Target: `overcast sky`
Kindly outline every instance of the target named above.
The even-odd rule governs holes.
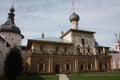
[[[45,37],[59,37],[61,34],[62,29],[64,32],[68,30],[71,26],[69,19],[69,16],[73,13],[72,4],[72,0],[15,0],[14,6],[15,8],[15,21],[16,25],[20,28],[22,33],[25,37],[22,42],[22,45],[26,45],[27,43],[27,39],[40,38],[43,31],[45,33]],[[113,45],[115,37],[115,33],[120,33],[120,0],[75,0],[75,11],[80,17],[79,25],[79,29],[94,31],[96,32],[95,37],[99,44],[102,45],[106,46],[113,47]],[[12,0],[0,0],[0,24],[3,24],[6,20],[8,16],[9,10],[12,4]]]

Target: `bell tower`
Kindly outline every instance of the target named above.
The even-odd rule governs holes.
[[[77,15],[74,11],[73,14],[69,17],[71,18],[69,18],[71,23],[72,29],[78,29],[78,23],[80,18],[79,15]]]
[[[80,18],[78,14],[75,13],[74,2],[74,0],[73,0],[73,4],[72,2],[73,8],[73,13],[69,18],[69,19],[71,23],[72,29],[78,29],[78,23]]]
[[[115,51],[119,52],[120,54],[120,34],[119,32],[119,38],[116,33],[115,35],[115,39],[114,46]]]

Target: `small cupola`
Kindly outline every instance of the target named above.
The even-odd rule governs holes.
[[[70,17],[69,16],[70,22],[75,21],[77,21],[78,22],[80,18],[79,15],[74,12],[73,13]]]
[[[80,18],[79,15],[74,12],[73,13],[69,18],[70,22],[72,26],[72,29],[78,29],[78,23]]]

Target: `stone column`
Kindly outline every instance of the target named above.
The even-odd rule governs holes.
[[[51,63],[51,60],[49,55],[49,61],[48,72],[51,72],[51,65],[50,67]]]
[[[97,60],[95,56],[95,58],[94,61],[95,59],[94,65],[95,63],[95,68],[94,66],[95,71],[99,69],[97,68],[100,66],[97,65],[98,61]]]
[[[76,56],[75,59],[75,72],[78,72],[78,60]]]
[[[53,60],[53,56],[51,56],[51,65],[50,63],[51,67],[51,69],[50,67],[52,73],[54,70],[54,69],[53,65],[54,67]]]

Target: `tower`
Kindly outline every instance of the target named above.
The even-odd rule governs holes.
[[[119,52],[120,54],[120,34],[119,32],[119,38],[116,33],[115,35],[116,39],[115,38],[114,47],[115,51]]]
[[[78,29],[78,23],[80,18],[79,15],[75,13],[74,2],[74,0],[73,1],[72,3],[73,7],[73,13],[69,18],[71,23],[72,29]]]
[[[74,12],[73,13],[69,18],[70,21],[72,26],[72,29],[78,29],[78,23],[80,18],[79,15]]]
[[[6,22],[4,24],[0,25],[0,35],[4,37],[3,38],[11,45],[12,48],[14,45],[19,46],[21,45],[21,42],[24,37],[21,33],[21,30],[15,25],[14,18],[15,14],[14,13],[15,10],[13,6],[10,8],[10,13],[8,13],[8,17]]]

